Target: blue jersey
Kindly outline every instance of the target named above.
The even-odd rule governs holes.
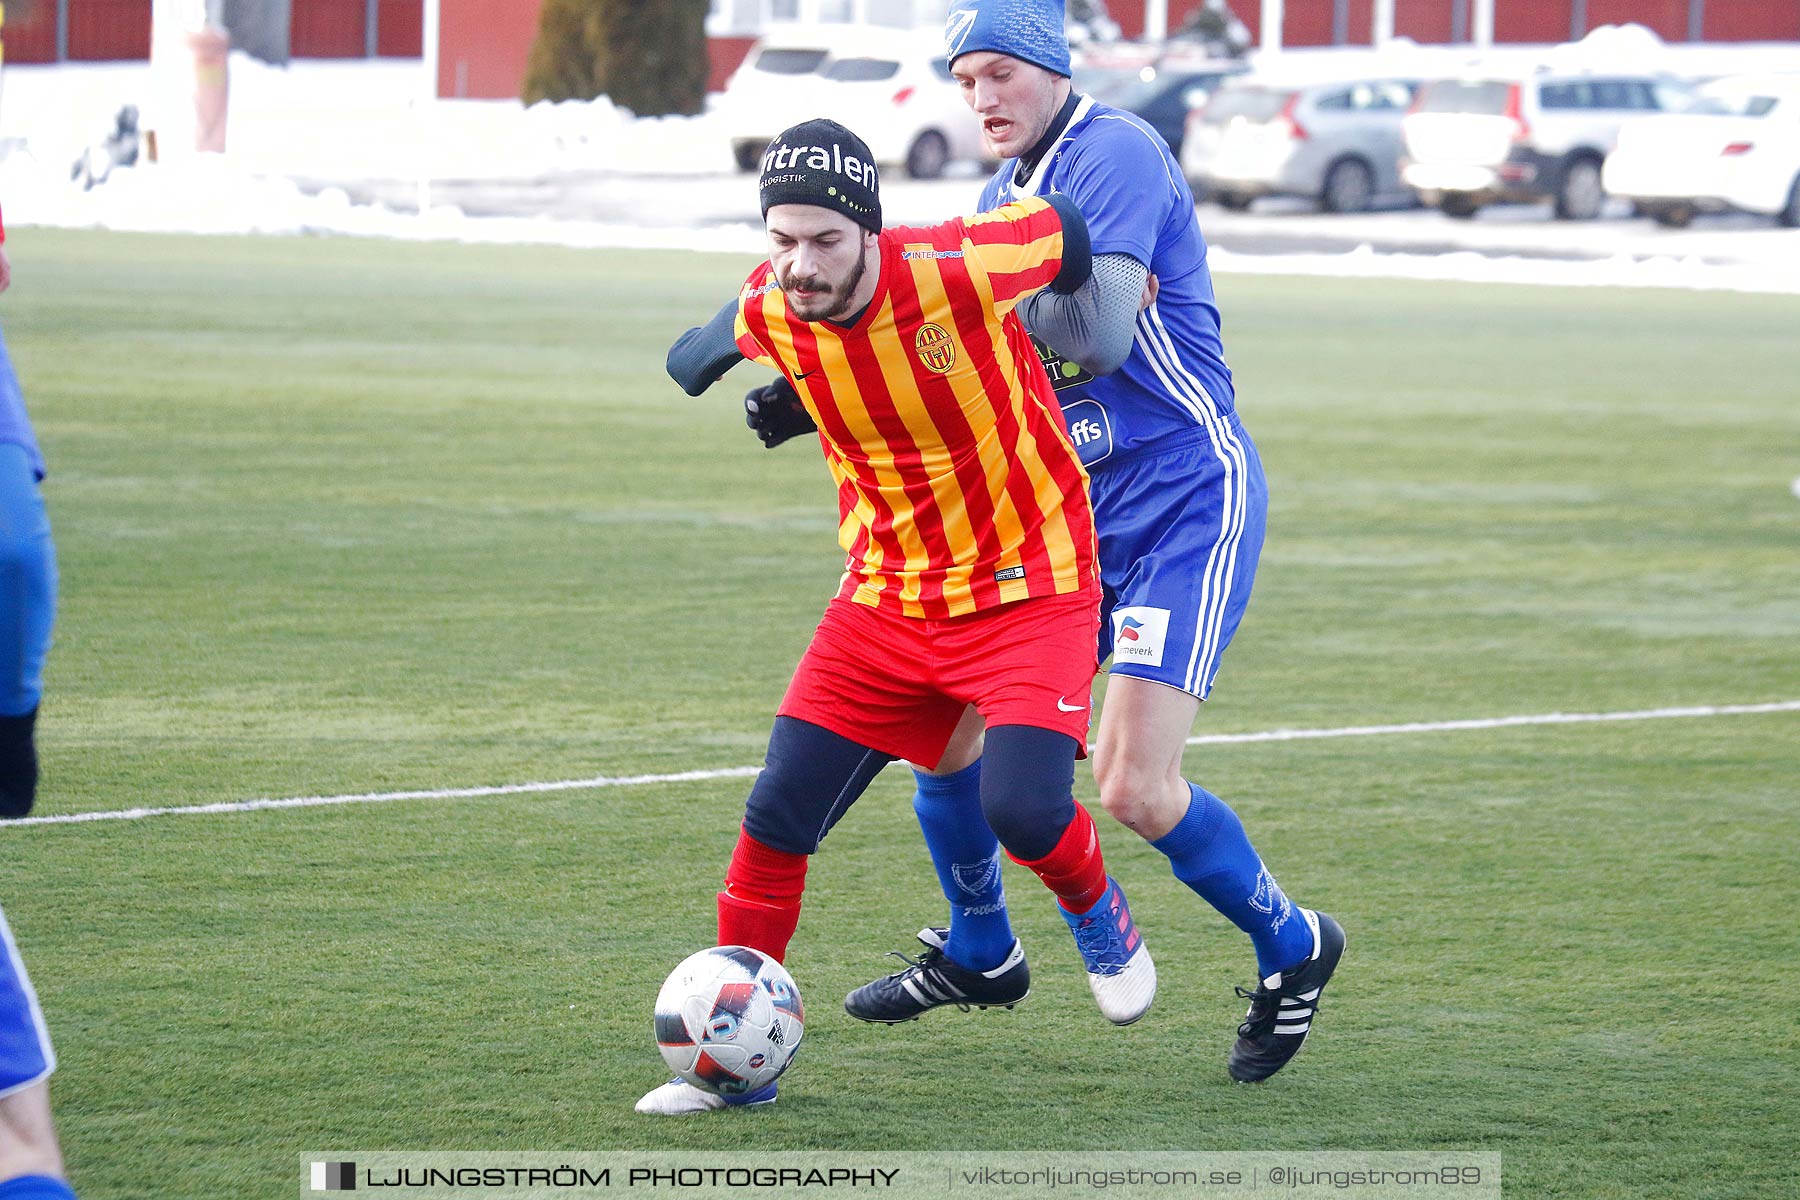
[[[4,339],[0,336],[0,444],[15,444],[24,448],[31,462],[35,476],[41,480],[45,473],[45,465],[28,418],[18,382],[5,346]]]
[[[1146,265],[1159,281],[1158,301],[1139,314],[1132,352],[1119,371],[1097,379],[1049,354],[1046,361],[1076,449],[1091,473],[1145,453],[1228,438],[1225,425],[1234,408],[1232,378],[1223,356],[1219,315],[1192,194],[1166,143],[1141,118],[1082,96],[1065,129],[1024,187],[1014,183],[1016,161],[1005,162],[983,190],[980,208],[985,212],[1023,196],[1060,192],[1072,199],[1088,221],[1094,255],[1125,253]]]

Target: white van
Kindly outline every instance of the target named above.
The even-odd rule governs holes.
[[[1423,87],[1402,125],[1404,148],[1401,177],[1425,203],[1455,217],[1468,217],[1490,202],[1552,200],[1557,218],[1590,219],[1598,215],[1605,199],[1601,165],[1615,146],[1621,125],[1631,118],[1682,106],[1687,88],[1675,82],[1650,76],[1546,73],[1522,78],[1469,77],[1439,80]]]

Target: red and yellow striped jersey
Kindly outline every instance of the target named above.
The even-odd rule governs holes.
[[[1044,200],[1033,197],[978,216],[924,228],[893,227],[880,234],[880,270],[874,299],[852,327],[794,318],[767,262],[751,273],[739,297],[738,344],[745,356],[782,370],[813,417],[840,497],[840,538],[848,558],[842,593],[857,603],[894,606],[910,617],[951,617],[1026,598],[1074,592],[1096,580],[1094,533],[1084,470],[1069,440],[1058,402],[1013,305],[1057,276],[1063,255],[1061,218]]]

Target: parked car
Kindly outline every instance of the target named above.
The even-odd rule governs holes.
[[[1601,165],[1616,143],[1621,125],[1635,117],[1676,108],[1686,102],[1687,89],[1676,81],[1641,75],[1547,73],[1523,78],[1470,77],[1439,80],[1424,86],[1403,124],[1405,155],[1400,175],[1424,202],[1456,217],[1469,217],[1490,202],[1552,200],[1558,219],[1591,219],[1599,214],[1605,199]]]
[[[941,38],[934,35],[859,27],[838,27],[827,30],[791,29],[762,39],[734,75],[720,101],[738,167],[754,171],[770,140],[787,126],[826,114],[848,126],[866,141],[881,167],[901,166],[912,178],[938,178],[950,162],[982,156],[979,127],[962,100],[944,58]]]
[[[1632,200],[1638,210],[1667,226],[1685,226],[1697,212],[1739,211],[1774,216],[1782,226],[1800,226],[1800,75],[1727,76],[1700,87],[1694,104],[1684,112],[1647,117],[1627,123],[1621,130],[1616,150],[1606,159],[1601,177],[1607,192]]]
[[[908,44],[905,38],[888,37],[882,49],[835,57],[819,72],[832,86],[825,91],[826,111],[865,138],[880,164],[901,164],[912,179],[937,179],[950,162],[978,159],[983,155],[979,124],[964,101],[944,58],[941,38],[935,35]]]
[[[1368,78],[1337,82],[1287,85],[1246,77],[1228,82],[1189,116],[1180,164],[1192,183],[1226,208],[1242,209],[1264,194],[1313,197],[1326,212],[1364,211],[1382,197],[1410,196],[1397,177],[1401,123],[1418,85],[1416,81],[1396,78]]]
[[[1242,62],[1202,58],[1167,58],[1134,66],[1084,65],[1075,67],[1074,88],[1102,102],[1140,116],[1160,134],[1179,158],[1190,111],[1204,104],[1224,82],[1248,70]]]
[[[724,120],[736,165],[743,171],[756,170],[769,143],[780,131],[820,113],[815,97],[822,82],[817,72],[832,56],[835,31],[793,25],[764,37],[755,43],[738,69],[732,74],[714,108]]]

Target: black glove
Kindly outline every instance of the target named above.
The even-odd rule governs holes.
[[[816,431],[817,427],[792,385],[783,377],[775,380],[767,386],[751,390],[744,399],[747,426],[755,432],[766,448],[773,448],[798,435]]]

